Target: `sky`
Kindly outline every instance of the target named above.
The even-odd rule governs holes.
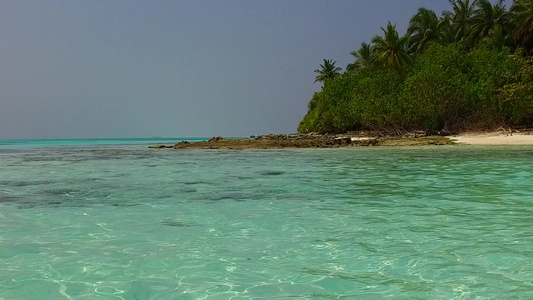
[[[349,52],[357,49],[390,22],[397,25],[400,33],[404,34],[410,18],[420,6],[432,9],[439,15],[450,8],[447,0],[162,0],[155,1],[119,0],[108,1],[31,0],[1,0],[0,5],[0,139],[185,137],[244,136],[273,133],[294,133],[314,92],[320,91],[321,83],[314,83],[315,72],[324,59],[334,59],[343,70],[353,60]]]

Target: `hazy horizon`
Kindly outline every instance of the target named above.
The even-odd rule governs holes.
[[[436,0],[392,1],[388,0],[334,1],[301,0],[283,1],[101,1],[10,1],[0,2],[0,65],[0,139],[46,139],[241,136],[274,133],[293,133],[307,110],[307,103],[321,85],[313,82],[318,68],[323,59],[333,59],[343,69],[354,60],[349,53],[381,32],[380,28],[390,22],[397,25],[401,34],[405,33],[409,19],[422,6],[434,10],[439,15],[450,8],[448,1]]]

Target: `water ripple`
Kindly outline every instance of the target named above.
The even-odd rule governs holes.
[[[422,148],[255,151],[151,151],[144,149],[83,149],[61,148],[0,151],[0,296],[9,299],[276,299],[533,299],[533,236],[531,220],[533,213],[533,147],[442,147]]]

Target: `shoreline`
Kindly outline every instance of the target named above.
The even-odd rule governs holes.
[[[533,131],[515,132],[511,132],[493,131],[495,132],[473,133],[467,133],[456,135],[448,137],[457,144],[462,145],[504,146],[507,145],[533,145]]]
[[[433,145],[473,145],[494,146],[517,145],[533,145],[533,130],[519,131],[504,131],[478,132],[470,132],[447,136],[426,136],[424,132],[418,132],[402,136],[395,136],[383,137],[376,134],[359,132],[355,133],[333,134],[271,134],[238,139],[232,138],[214,137],[205,141],[189,142],[185,141],[171,145],[153,145],[148,147],[154,149],[208,149],[231,150],[249,150],[282,149],[327,148],[370,147],[428,146]]]
[[[434,136],[411,136],[389,137],[378,137],[364,136],[349,134],[290,134],[288,135],[267,135],[238,139],[229,139],[221,137],[214,137],[207,141],[193,142],[184,141],[173,145],[154,145],[148,147],[154,149],[208,149],[231,150],[253,150],[276,149],[302,149],[325,148],[369,147],[406,146],[452,145],[456,144],[452,140],[446,137]]]

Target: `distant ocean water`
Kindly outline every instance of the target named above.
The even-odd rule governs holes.
[[[533,299],[533,146],[483,147],[358,148],[314,150],[223,151],[211,150],[147,150],[149,144],[171,144],[181,139],[0,141],[0,300],[63,299],[129,299],[133,300],[204,299]]]
[[[107,146],[114,146],[127,145],[127,146],[138,145],[171,144],[186,140],[187,141],[202,141],[210,138],[192,137],[194,138],[122,138],[114,139],[110,138],[106,139],[40,139],[6,140],[0,140],[0,149],[24,149],[33,148],[56,147],[81,147],[86,146],[90,147]]]

